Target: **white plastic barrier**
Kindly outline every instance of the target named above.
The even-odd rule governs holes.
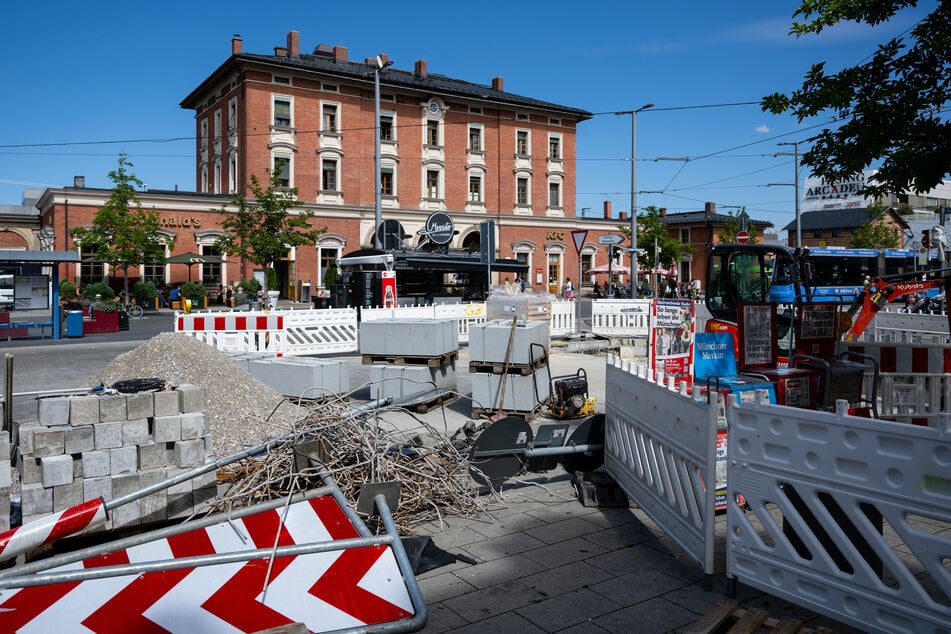
[[[925,343],[944,343],[948,341],[949,337],[947,316],[930,314],[889,312],[879,312],[859,338],[860,342]]]
[[[727,577],[866,631],[885,632],[947,632],[951,617],[951,573],[946,566],[951,554],[951,479],[947,478],[951,457],[949,417],[945,414],[938,429],[848,416],[841,400],[834,414],[766,404],[748,403],[727,408],[729,421]],[[743,495],[743,506],[734,494]]]
[[[240,311],[238,312],[210,312],[188,313],[176,312],[174,320],[175,332],[191,336],[221,351],[236,352],[266,352],[280,355],[284,353],[283,345],[286,314],[303,311],[268,312],[264,311]]]
[[[355,352],[358,348],[358,333],[356,308],[341,308],[300,311],[291,311],[286,314],[284,338],[282,342],[284,354],[289,356],[343,353]]]
[[[716,405],[694,399],[633,374],[627,361],[622,362],[608,354],[605,395],[605,468],[627,495],[635,500],[659,527],[693,557],[708,576],[714,572],[714,533],[716,454]],[[643,366],[635,370],[645,374]]]
[[[651,299],[624,300],[610,299],[592,301],[591,329],[594,334],[608,336],[647,336],[649,332],[651,308]]]

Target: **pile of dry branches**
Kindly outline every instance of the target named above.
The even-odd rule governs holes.
[[[329,402],[309,409],[305,417],[298,422],[287,443],[259,458],[246,460],[219,471],[219,478],[230,483],[227,492],[214,511],[233,506],[244,506],[323,486],[322,472],[332,477],[354,509],[364,483],[400,481],[401,490],[398,508],[390,510],[401,534],[410,534],[412,527],[427,521],[440,521],[447,515],[468,517],[487,512],[486,502],[469,475],[468,440],[448,438],[437,430],[417,419],[419,426],[414,430],[398,429],[386,422],[387,410],[355,414],[342,402]]]

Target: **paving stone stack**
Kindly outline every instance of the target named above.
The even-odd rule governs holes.
[[[402,399],[412,399],[417,396],[420,401],[409,403],[424,407],[430,404],[452,398],[457,389],[456,365],[459,347],[456,320],[444,320],[388,319],[360,323],[359,340],[363,363],[370,365],[371,397]]]
[[[38,400],[38,420],[14,424],[13,452],[20,480],[21,509],[24,524],[44,516],[98,497],[110,500],[173,477],[185,470],[205,464],[212,454],[211,439],[205,417],[205,397],[203,388],[181,384],[177,389],[153,392],[52,397]],[[215,498],[217,490],[216,473],[212,471],[113,510],[106,524],[92,530],[103,530],[189,516],[206,502]]]
[[[513,319],[498,319],[470,327],[469,366],[472,385],[473,417],[498,413],[519,414],[531,417],[540,405],[548,399],[550,389],[547,362],[549,346],[549,322],[544,320],[515,320],[513,329]]]
[[[230,356],[231,360],[254,377],[277,392],[285,396],[317,400],[325,398],[342,396],[350,393],[350,366],[346,361],[331,359],[321,359],[309,357],[276,357],[272,354],[264,353],[239,353]]]

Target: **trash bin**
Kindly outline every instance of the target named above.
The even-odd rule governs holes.
[[[129,316],[125,309],[118,312],[118,326],[120,331],[129,331]]]
[[[71,310],[66,312],[66,337],[83,337],[83,310]]]

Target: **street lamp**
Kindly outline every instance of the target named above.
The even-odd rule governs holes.
[[[381,56],[377,56],[374,72],[374,106],[375,128],[375,153],[374,158],[375,166],[375,211],[374,244],[376,249],[382,249],[381,227],[382,223],[382,175],[381,152],[380,72],[394,63],[390,60],[384,60]]]
[[[655,105],[652,103],[647,103],[639,108],[632,110],[615,112],[615,115],[631,115],[631,178],[630,211],[631,251],[630,297],[635,299],[637,263],[637,221],[636,198],[636,114]]]
[[[793,185],[795,189],[795,208],[796,230],[796,247],[801,249],[801,221],[800,208],[799,185],[799,160],[800,156],[799,149],[800,140],[794,142],[780,142],[776,145],[783,146],[794,146],[794,152],[791,154],[787,152],[781,152],[776,154],[776,156],[794,156],[795,178]]]

